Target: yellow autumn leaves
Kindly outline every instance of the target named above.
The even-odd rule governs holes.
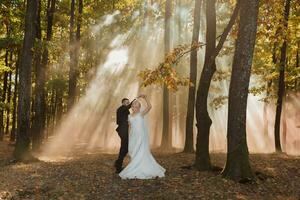
[[[198,42],[200,43],[194,43],[191,45],[180,45],[173,49],[171,52],[166,55],[164,61],[157,66],[154,70],[146,69],[140,72],[138,75],[142,80],[142,87],[146,87],[154,84],[155,85],[166,85],[166,87],[170,90],[177,91],[179,86],[193,86],[193,85],[187,77],[183,77],[178,74],[174,68],[174,66],[178,64],[179,60],[185,55],[192,51],[195,51],[205,45],[205,44]]]

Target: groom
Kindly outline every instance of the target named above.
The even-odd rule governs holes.
[[[117,114],[116,121],[118,126],[116,130],[117,131],[119,136],[121,139],[121,145],[118,158],[115,162],[116,173],[120,173],[122,170],[123,161],[125,157],[128,152],[128,127],[129,129],[128,120],[128,115],[130,114],[129,109],[131,108],[132,104],[136,99],[134,99],[131,103],[128,98],[123,98],[122,100],[122,104],[117,110]]]

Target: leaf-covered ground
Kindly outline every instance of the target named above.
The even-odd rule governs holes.
[[[283,155],[278,155],[274,154],[268,155],[250,155],[251,161],[254,171],[259,172],[257,181],[253,183],[243,184],[236,183],[221,178],[218,172],[200,172],[182,167],[192,164],[194,158],[194,154],[155,154],[157,161],[167,169],[166,177],[161,179],[149,180],[121,180],[114,172],[113,163],[117,155],[97,153],[79,156],[71,160],[58,162],[9,163],[10,155],[13,147],[8,146],[0,142],[0,199],[69,199],[73,200],[78,199],[115,199],[119,200],[128,199],[210,199],[214,200],[223,199],[265,199],[300,200],[300,158]],[[212,154],[212,161],[214,165],[223,166],[226,158],[226,154]]]

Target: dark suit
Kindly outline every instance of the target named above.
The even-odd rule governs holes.
[[[129,110],[131,107],[134,100],[127,106],[123,105],[118,108],[117,111],[117,118],[116,116],[118,126],[116,130],[117,131],[119,136],[121,139],[121,145],[118,158],[115,163],[116,170],[119,171],[122,169],[123,160],[128,152],[128,130],[129,126],[128,121],[128,115],[130,114]]]

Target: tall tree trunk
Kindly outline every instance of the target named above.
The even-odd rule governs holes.
[[[234,57],[229,91],[228,114],[227,143],[227,158],[225,167],[222,173],[223,177],[231,179],[235,181],[245,181],[253,178],[253,173],[250,166],[246,135],[246,122],[247,104],[248,92],[251,70],[254,49],[256,37],[258,12],[259,6],[259,1],[255,0],[242,0],[241,2],[240,19]]]
[[[268,103],[266,100],[264,103],[263,111],[263,115],[264,131],[264,135],[266,138],[266,140],[269,132],[268,127]],[[272,81],[268,81],[267,83],[266,94],[266,98],[268,98],[270,94],[270,90],[272,83]]]
[[[296,56],[296,69],[299,68],[299,48],[300,44],[298,44],[298,46]],[[295,79],[295,84],[294,87],[296,91],[298,88],[298,81],[297,80],[299,79]]]
[[[34,113],[32,119],[32,127],[31,131],[32,137],[32,148],[35,152],[39,148],[41,141],[41,129],[40,131],[41,123],[41,110],[40,112],[41,106],[41,100],[40,96],[41,92],[41,73],[42,63],[41,65],[42,49],[41,40],[42,40],[41,19],[41,0],[39,0],[37,15],[36,32],[36,38],[39,44],[39,46],[36,51],[35,56],[35,74],[36,80],[35,95],[34,100],[32,103],[32,113]]]
[[[182,0],[178,0],[176,1],[176,5],[177,13],[176,11],[177,17],[176,16],[177,30],[177,43],[178,45],[181,44],[182,40],[182,23],[181,14],[182,4]]]
[[[276,110],[275,123],[274,131],[275,139],[275,148],[276,152],[282,152],[280,136],[280,128],[281,118],[282,108],[283,98],[285,94],[285,68],[286,64],[287,44],[287,38],[286,33],[282,33],[284,34],[283,44],[281,48],[280,64],[279,79],[278,87],[277,100]],[[287,30],[288,26],[288,22],[290,10],[290,0],[285,0],[284,17],[283,26],[284,24],[284,30]]]
[[[7,94],[7,104],[6,121],[6,126],[5,133],[8,134],[9,134],[10,121],[10,117],[11,101],[11,94],[12,78],[12,73],[10,70],[8,78],[9,79],[8,82],[9,82]],[[10,69],[12,66],[11,67],[12,58],[12,54],[13,54],[11,51],[10,62]]]
[[[6,98],[7,82],[8,72],[5,71],[3,75],[3,87],[1,95],[1,101],[2,105],[0,109],[1,109],[0,112],[0,141],[3,140],[4,136],[4,107]],[[7,48],[5,55],[5,64],[8,68],[8,60],[9,52]]]
[[[51,107],[50,113],[51,113],[50,128],[50,132],[52,133],[54,129],[55,123],[55,99],[56,93],[55,89],[52,88],[51,99],[50,103]]]
[[[185,107],[184,102],[183,104],[184,99],[180,98],[186,93],[182,91],[183,92],[176,92],[174,93],[172,98],[174,101],[176,106],[172,106],[174,115],[176,116],[176,121],[174,121],[176,129],[175,127],[175,129],[180,133],[184,131],[183,128],[185,128],[185,124],[184,117],[182,114],[182,111]],[[173,30],[175,33],[176,39],[174,38],[175,42],[176,40],[176,45],[178,45],[182,44],[183,40],[183,33],[184,31],[182,30],[183,22],[181,14],[181,11],[183,7],[183,1],[181,0],[176,0],[176,10],[174,14],[175,14],[175,22],[177,25],[177,30]],[[176,65],[175,66],[176,70],[180,71],[180,70],[184,69],[183,62],[180,62]]]
[[[197,105],[196,109],[198,109],[197,122],[198,133],[197,137],[198,139],[197,144],[197,148],[198,156],[196,156],[196,160],[195,164],[198,169],[203,170],[209,170],[211,167],[209,153],[209,136],[210,128],[212,121],[208,114],[207,105],[207,99],[211,81],[213,75],[216,70],[216,65],[214,60],[212,65],[208,66],[210,58],[215,50],[216,42],[216,17],[215,0],[206,0],[206,28],[207,26],[206,35],[206,41],[205,60],[203,69],[201,74],[199,86],[198,91]]]
[[[6,116],[7,114],[6,123],[6,128],[5,132],[8,136],[9,134],[10,123],[11,115],[10,117],[11,105],[11,95],[12,91],[11,93],[12,85],[12,71],[11,71],[9,73],[9,84],[7,94],[7,111]],[[11,70],[12,70],[13,66],[13,53],[15,52],[11,51],[10,54],[9,62],[9,66],[10,70]]]
[[[197,132],[198,132],[197,137],[196,152],[195,167],[200,170],[211,170],[211,165],[209,153],[209,138],[210,128],[212,121],[208,114],[207,103],[208,94],[213,75],[216,70],[215,58],[216,58],[222,48],[231,29],[238,15],[240,7],[240,3],[238,2],[229,21],[229,22],[221,36],[217,47],[215,47],[216,31],[216,21],[215,4],[215,0],[211,1],[207,0],[206,5],[206,21],[207,25],[206,42],[207,43],[206,47],[205,60],[203,68],[199,82],[198,91],[197,89],[196,108]]]
[[[79,61],[80,49],[81,43],[80,45],[81,37],[81,29],[82,23],[83,5],[83,0],[78,0],[78,9],[77,24],[76,37],[75,60],[75,65],[76,67],[75,72],[76,76],[75,81],[75,99],[76,101],[76,97],[80,95],[77,86],[77,78],[79,78]]]
[[[47,44],[43,50],[41,63],[37,68],[36,74],[37,78],[36,82],[35,107],[35,116],[33,126],[33,128],[35,139],[33,142],[33,149],[37,151],[40,147],[44,135],[46,120],[46,99],[45,95],[46,91],[45,92],[46,72],[48,63],[48,59],[49,55]],[[54,16],[56,0],[48,0],[47,7],[47,27],[46,42],[48,43],[51,41],[52,37],[53,18]]]
[[[194,85],[193,87],[189,87],[188,102],[187,112],[186,119],[186,128],[185,139],[184,152],[194,152],[194,145],[193,138],[194,121],[195,99],[197,75],[197,61],[198,63],[197,56],[197,49],[195,49],[191,51],[190,58],[190,82]],[[202,0],[195,0],[194,19],[194,23],[192,39],[192,45],[199,42],[200,21]]]
[[[12,122],[12,127],[10,135],[10,140],[11,142],[15,141],[16,137],[16,131],[17,113],[17,104],[18,88],[18,84],[19,68],[21,56],[19,51],[15,70],[14,84],[14,88],[13,105]]]
[[[57,112],[56,116],[57,115],[56,117],[58,122],[60,120],[63,113],[63,91],[64,90],[60,89],[58,90],[57,91]]]
[[[27,5],[25,21],[25,34],[23,44],[22,56],[19,75],[20,82],[19,87],[18,110],[18,117],[17,138],[16,145],[14,153],[15,159],[19,160],[27,157],[30,149],[30,139],[29,135],[30,125],[30,108],[31,86],[31,73],[33,53],[32,49],[34,46],[34,40],[36,33],[36,27],[35,25],[37,17],[38,0],[27,0]]]
[[[286,117],[287,108],[286,108],[287,106],[286,95],[284,95],[283,104],[282,125],[283,129],[282,127],[282,143],[283,151],[286,152],[286,148],[287,132],[288,132],[287,129],[288,128],[287,125],[287,115]]]
[[[74,32],[75,20],[75,0],[71,0],[70,20],[70,51],[69,49],[70,61],[69,80],[68,102],[68,110],[70,110],[73,105],[75,101],[76,96],[76,92],[77,74],[77,63],[76,53],[75,36]]]
[[[172,146],[172,132],[170,122],[170,118],[169,113],[170,115],[169,106],[169,92],[166,86],[164,84],[163,89],[163,119],[162,138],[161,147],[165,149],[170,149]],[[164,42],[165,54],[168,54],[170,51],[171,40],[170,36],[171,32],[171,26],[170,22],[171,18],[172,0],[166,0],[165,11],[165,27]]]
[[[264,134],[267,140],[268,132],[269,134],[268,125],[268,117],[267,119],[268,111],[268,103],[267,100],[264,104],[263,113],[264,131]],[[278,45],[278,44],[277,40],[274,44],[273,48],[272,59],[273,64],[276,65],[277,59],[276,53],[276,49]],[[266,94],[266,98],[268,98],[270,93],[270,89],[272,85],[272,80],[271,80],[267,82]],[[280,29],[277,29],[275,34],[275,38],[277,34],[278,34],[279,30]]]

